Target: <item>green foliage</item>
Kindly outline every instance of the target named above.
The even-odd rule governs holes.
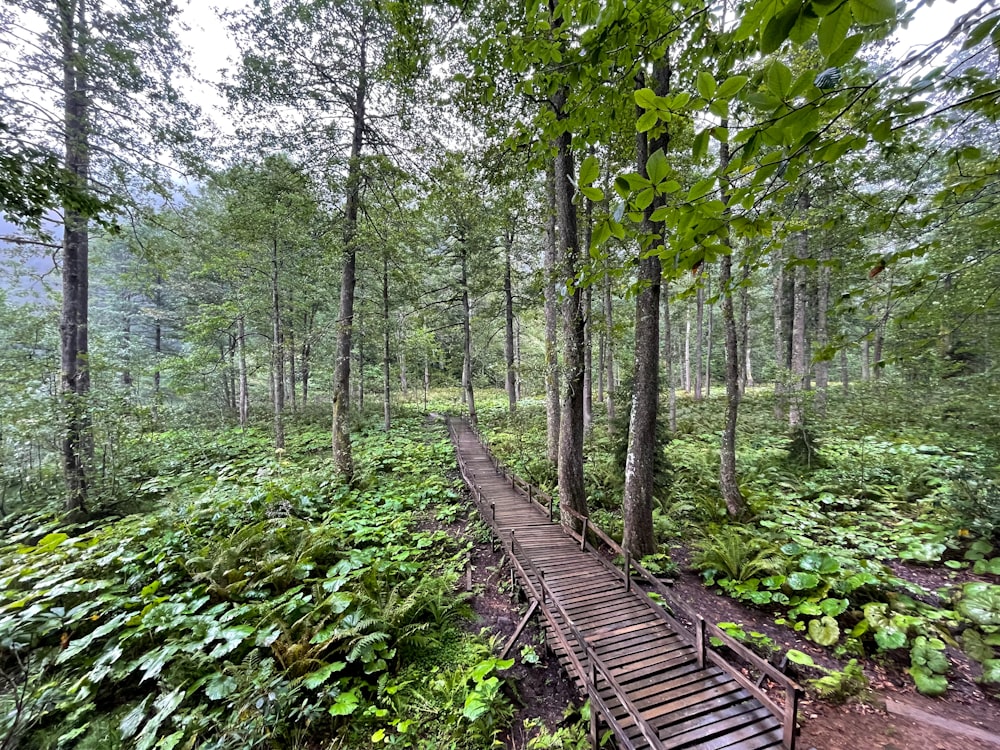
[[[483,747],[511,716],[500,673],[511,663],[493,659],[488,646],[464,634],[460,624],[471,614],[465,596],[454,591],[467,549],[443,532],[418,532],[416,521],[456,495],[451,482],[442,477],[454,459],[447,439],[406,420],[391,438],[375,433],[358,436],[357,458],[367,489],[351,491],[327,474],[328,435],[289,435],[290,451],[274,459],[266,434],[241,443],[237,457],[227,458],[227,439],[188,442],[209,453],[184,460],[186,476],[164,492],[158,511],[126,518],[87,530],[59,531],[35,517],[7,521],[0,584],[5,593],[0,611],[0,654],[22,692],[23,711],[5,713],[0,736],[20,735],[22,748],[43,747],[72,740],[86,746],[172,747],[197,740],[204,747],[287,746],[336,733],[355,739],[377,732],[469,748]],[[416,688],[418,672],[435,671],[441,684],[434,701],[449,701],[450,723],[440,723],[396,697]],[[158,436],[173,451],[185,433]]]
[[[789,661],[795,664],[817,670],[823,673],[822,677],[808,680],[806,684],[816,692],[822,698],[836,702],[843,702],[856,697],[863,696],[869,688],[869,682],[857,660],[852,659],[844,666],[843,670],[830,670],[816,663],[809,655],[797,650],[791,649],[785,653]]]

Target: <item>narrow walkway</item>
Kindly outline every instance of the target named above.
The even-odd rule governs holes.
[[[575,538],[558,523],[550,520],[551,499],[501,469],[464,420],[448,421],[464,477],[484,518],[504,546],[526,592],[539,606],[555,652],[604,722],[613,730],[622,748],[685,748],[707,750],[794,747],[794,730],[783,732],[781,714],[789,727],[787,707],[776,706],[745,676],[705,646],[706,632],[717,631],[673,607],[673,614],[697,624],[693,634],[601,556],[590,550],[582,535]],[[790,682],[791,717],[796,707],[797,686]],[[779,672],[763,667],[768,676],[782,678]],[[592,739],[598,726],[592,723]]]

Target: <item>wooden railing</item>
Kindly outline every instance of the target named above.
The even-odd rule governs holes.
[[[708,623],[698,614],[690,612],[661,581],[649,572],[612,538],[589,518],[559,504],[553,496],[540,490],[519,477],[496,457],[485,438],[472,426],[468,425],[490,458],[496,473],[510,482],[512,488],[521,492],[528,501],[547,514],[551,522],[561,521],[564,515],[574,518],[580,525],[579,532],[567,524],[561,524],[563,531],[580,543],[582,550],[586,550],[589,535],[593,534],[615,555],[623,559],[622,567],[618,568],[602,554],[594,555],[598,560],[622,579],[626,591],[631,588],[633,570],[665,602],[667,610],[648,596],[643,598],[655,613],[681,638],[695,647],[699,668],[709,662],[720,668],[759,700],[782,723],[784,747],[794,750],[797,733],[796,719],[799,701],[803,693],[801,686],[769,662],[714,624]],[[759,685],[744,674],[711,646],[711,638],[717,639],[744,662],[782,688],[785,694],[784,706],[779,705]],[[475,490],[477,502],[485,513],[481,488],[470,475],[461,452],[457,451],[460,469],[467,483]],[[590,648],[571,624],[576,638],[586,650]],[[524,572],[511,550],[512,564],[516,565],[525,580]],[[457,434],[449,419],[449,430],[457,446]]]

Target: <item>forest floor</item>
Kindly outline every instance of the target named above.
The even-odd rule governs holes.
[[[902,665],[889,662],[881,664],[869,661],[864,666],[872,687],[863,697],[840,705],[808,695],[801,704],[799,748],[810,750],[941,750],[1000,749],[1000,714],[996,702],[985,695],[968,675],[957,669],[948,694],[940,698],[927,698],[916,692]],[[516,660],[507,677],[516,690],[512,696],[517,709],[510,733],[503,738],[506,748],[521,750],[542,724],[550,731],[580,717],[577,708],[583,701],[555,658],[546,652],[540,622],[533,617],[507,656]],[[502,549],[496,549],[487,541],[480,541],[471,552],[470,565],[475,621],[471,627],[488,629],[504,645],[519,623],[527,607],[512,595],[508,567]],[[711,622],[738,622],[748,631],[762,632],[784,651],[793,648],[809,653],[817,662],[835,666],[824,651],[789,629],[775,625],[770,613],[746,607],[705,587],[696,573],[685,570],[674,581],[673,588],[680,599]],[[454,523],[448,530],[457,534],[467,533],[476,519]],[[521,650],[529,645],[528,658],[538,655],[538,664],[526,661]]]

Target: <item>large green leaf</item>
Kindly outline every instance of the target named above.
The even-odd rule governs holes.
[[[795,571],[788,576],[787,581],[788,585],[794,590],[798,591],[809,590],[814,588],[818,585],[820,580],[819,576],[813,573],[799,571]]]
[[[963,586],[963,596],[955,609],[963,616],[980,626],[995,626],[1000,625],[1000,586],[982,583],[974,583]]]
[[[893,19],[896,15],[896,3],[892,0],[850,0],[850,7],[855,20],[859,25],[864,26],[876,25]]]
[[[821,618],[810,620],[808,626],[808,634],[809,638],[819,645],[825,646],[829,647],[837,643],[840,637],[840,630],[839,625],[835,619],[829,616],[824,616]]]

